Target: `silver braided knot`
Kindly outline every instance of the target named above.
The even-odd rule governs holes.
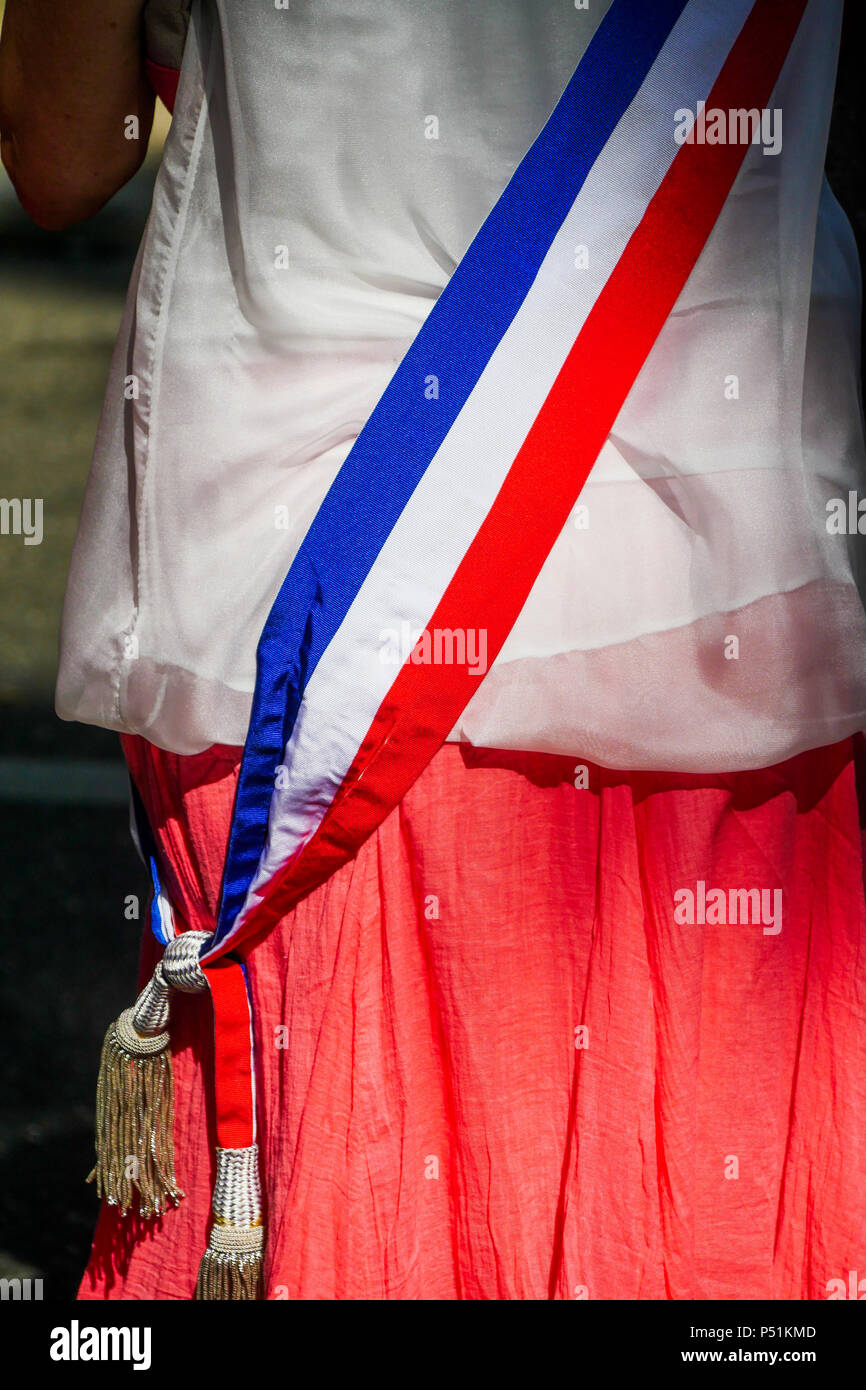
[[[118,1022],[118,1035],[120,1037],[121,1019],[130,1025],[139,1038],[155,1038],[154,1035],[163,1036],[167,1027],[169,1014],[169,988],[163,976],[161,964],[158,964],[150,980],[138,997],[135,1004],[121,1016]],[[121,1039],[126,1046],[129,1040],[125,1037]],[[166,1038],[159,1046],[165,1046]]]
[[[203,931],[187,931],[178,935],[167,943],[161,963],[161,967],[167,984],[172,988],[185,993],[197,993],[207,989],[207,981],[199,961],[202,946],[211,939],[211,934]]]
[[[199,955],[203,944],[210,940],[210,934],[202,931],[190,931],[177,936],[166,945],[162,960],[158,963],[150,980],[140,994],[133,1007],[125,1011],[118,1020],[115,1031],[121,1045],[134,1054],[145,1055],[162,1050],[168,1043],[169,999],[171,988],[188,993],[196,993],[207,989],[207,981],[199,963]]]

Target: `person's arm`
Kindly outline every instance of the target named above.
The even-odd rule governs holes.
[[[41,227],[59,229],[93,215],[138,169],[144,157],[153,117],[154,94],[145,77],[141,19],[143,0],[7,0],[0,44],[0,156],[24,208]]]

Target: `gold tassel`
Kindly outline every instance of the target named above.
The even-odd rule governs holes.
[[[222,1300],[226,1301],[257,1300],[262,1298],[262,1252],[219,1252],[209,1247],[202,1256],[194,1299],[201,1301]]]
[[[178,1187],[175,1172],[173,1134],[174,1088],[166,1025],[168,1014],[168,988],[163,979],[160,965],[133,1008],[125,1011],[107,1031],[102,1050],[96,1097],[96,1162],[86,1181],[95,1182],[99,1196],[125,1213],[133,1206],[137,1190],[139,1215],[145,1219],[162,1215],[170,1201],[176,1204],[184,1194]]]

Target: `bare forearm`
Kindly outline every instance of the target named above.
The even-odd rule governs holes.
[[[16,0],[7,0],[0,44],[0,147],[4,164],[25,209],[44,227],[63,227],[93,214],[133,175],[142,162],[153,117],[154,96],[144,76],[141,19],[144,0]]]

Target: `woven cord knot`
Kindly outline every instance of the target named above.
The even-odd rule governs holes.
[[[132,1055],[149,1055],[168,1045],[169,990],[159,963],[151,978],[139,995],[134,1005],[119,1017],[116,1027],[119,1039]]]
[[[204,931],[188,931],[180,934],[167,943],[161,963],[164,979],[169,987],[185,993],[198,993],[207,989],[207,980],[200,964],[200,956],[203,945],[211,940],[211,934]]]

